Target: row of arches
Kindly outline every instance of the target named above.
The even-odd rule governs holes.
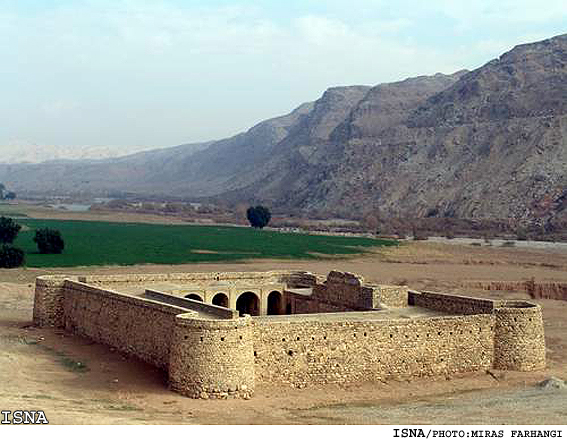
[[[238,310],[241,316],[245,314],[256,316],[260,315],[260,301],[257,295],[253,292],[247,291],[239,295],[236,302],[236,310]],[[283,308],[283,295],[278,291],[271,291],[267,298],[267,315],[279,315],[284,313]],[[229,307],[229,299],[227,295],[223,293],[217,293],[212,299],[212,304],[215,305],[225,307]],[[203,299],[200,295],[193,293],[184,296],[186,298],[203,302]]]

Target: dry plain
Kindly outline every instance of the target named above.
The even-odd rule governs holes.
[[[560,252],[502,247],[409,242],[396,249],[383,250],[346,260],[288,261],[261,261],[167,266],[143,265],[124,267],[93,267],[58,270],[32,269],[0,270],[0,407],[4,409],[43,409],[51,423],[68,424],[406,424],[414,423],[457,424],[564,424],[567,420],[567,390],[543,390],[535,385],[551,375],[567,380],[567,300],[537,300],[543,307],[546,337],[548,366],[545,371],[529,373],[509,372],[490,372],[459,376],[343,386],[334,385],[296,389],[284,387],[261,387],[252,400],[205,401],[189,399],[168,391],[163,372],[136,360],[129,359],[108,348],[57,330],[37,329],[32,326],[33,283],[36,276],[48,273],[80,274],[90,272],[102,273],[224,271],[239,270],[301,269],[322,273],[337,269],[356,273],[376,282],[406,284],[413,288],[422,288],[495,298],[527,298],[524,291],[484,291],[466,286],[473,281],[522,281],[530,279],[567,283],[567,254]]]

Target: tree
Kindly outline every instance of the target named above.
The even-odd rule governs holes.
[[[364,217],[364,218],[362,222],[363,226],[368,230],[376,234],[380,234],[379,229],[379,220],[377,216],[373,214],[369,214]]]
[[[22,227],[16,223],[15,223],[13,219],[2,216],[0,219],[0,243],[5,244],[9,244],[13,243],[19,232]]]
[[[57,230],[46,228],[38,229],[33,240],[37,244],[39,252],[42,254],[61,254],[64,248],[64,242],[61,236],[61,233]]]
[[[4,199],[4,194],[3,194],[6,187],[5,186],[3,183],[0,183],[0,199]]]
[[[16,193],[12,191],[10,191],[6,193],[4,197],[7,200],[12,200],[16,198]]]
[[[259,205],[255,207],[249,207],[246,213],[251,226],[255,228],[262,228],[266,226],[269,222],[271,218],[271,214],[269,210],[265,207]]]
[[[25,256],[24,251],[18,248],[8,245],[3,245],[0,249],[0,268],[15,268],[23,265],[25,261]]]

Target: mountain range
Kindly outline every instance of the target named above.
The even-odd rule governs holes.
[[[390,216],[439,216],[478,219],[510,219],[547,222],[567,219],[567,34],[534,43],[519,45],[475,70],[419,77],[373,86],[330,87],[317,101],[302,104],[287,115],[263,121],[244,133],[222,140],[155,150],[117,158],[91,161],[59,161],[36,164],[0,164],[0,181],[17,192],[102,195],[116,192],[150,196],[170,196],[186,198],[213,198],[235,202],[260,202],[279,209],[325,212],[350,217],[354,213],[378,212]]]

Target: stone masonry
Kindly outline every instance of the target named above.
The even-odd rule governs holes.
[[[327,277],[296,271],[273,271],[261,273],[197,273],[68,277],[63,275],[39,277],[36,282],[34,321],[38,326],[62,328],[136,357],[168,372],[170,388],[188,397],[205,399],[252,398],[256,383],[287,384],[300,387],[316,384],[379,381],[494,369],[528,371],[545,368],[545,344],[541,309],[537,304],[525,301],[488,300],[440,293],[411,291],[407,287],[366,284],[362,277],[333,270]]]

